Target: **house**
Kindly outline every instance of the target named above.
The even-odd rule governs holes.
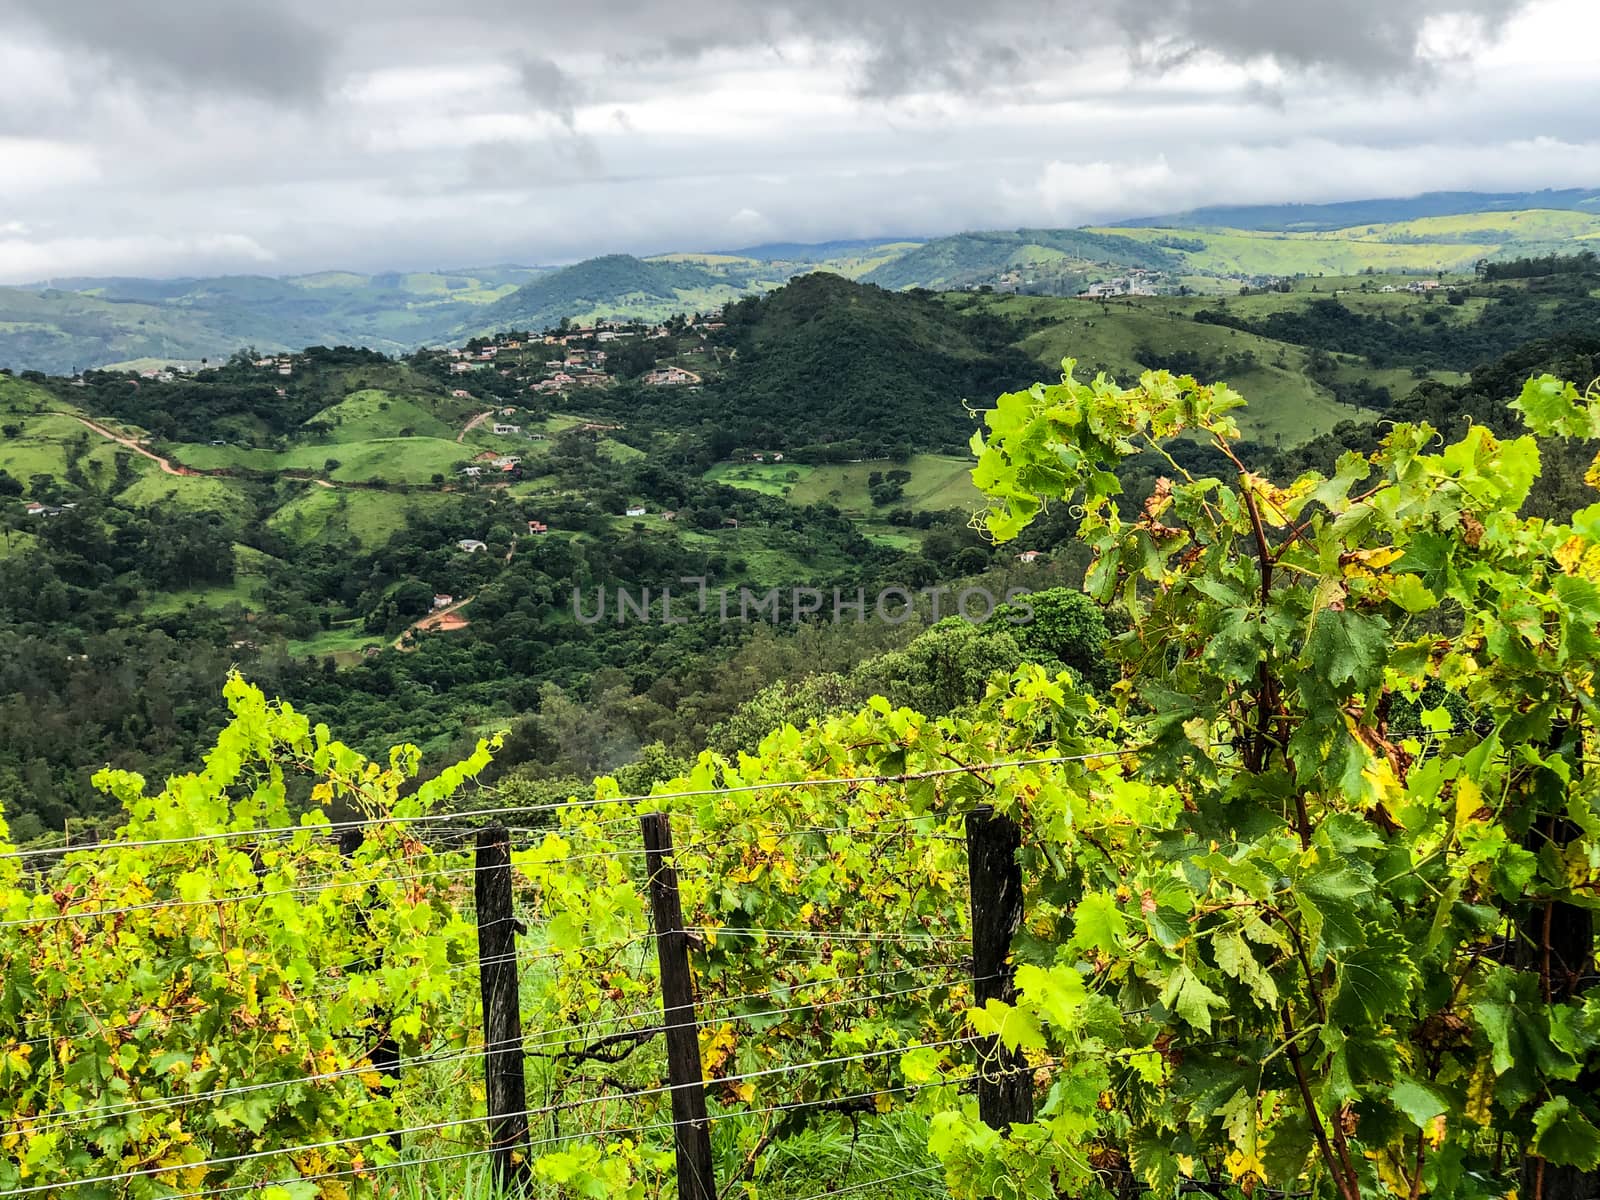
[[[217,447],[224,447],[228,444],[225,440],[217,439],[212,439],[209,443],[210,446]]]
[[[513,405],[500,408],[499,415],[504,416],[512,416],[516,414],[517,410]]]
[[[1027,564],[1033,564],[1040,556],[1040,551],[1028,550],[1017,555],[1017,559],[1020,563]]]
[[[468,553],[474,553],[486,551],[488,547],[483,541],[474,539],[461,539],[456,543],[458,548]]]
[[[470,399],[472,395],[470,392],[464,389],[454,389],[451,393],[451,397],[459,399]]]
[[[516,424],[497,423],[492,426],[493,432],[497,435],[512,435],[521,433],[521,426]]]
[[[286,363],[280,363],[277,368],[277,373],[281,376],[287,376],[291,375],[293,369],[292,364]]]
[[[1398,289],[1393,285],[1385,285],[1379,289],[1381,293],[1396,293]]]
[[[59,515],[64,511],[63,507],[44,504],[36,501],[28,503],[26,511],[28,515],[33,516],[53,517]]]
[[[450,373],[455,374],[463,374],[468,373],[476,369],[476,364],[463,361],[459,361],[450,363]]]
[[[676,521],[678,513],[670,510],[662,512],[661,516],[664,521]]]
[[[772,456],[772,461],[775,463],[784,461],[784,456],[782,452],[775,452]]]
[[[482,467],[475,465],[470,465],[461,469],[461,474],[467,477],[474,478],[480,477],[482,473]]]
[[[534,520],[529,520],[527,523],[529,535],[540,535],[548,532],[548,526],[544,523]]]
[[[642,379],[645,384],[651,386],[676,386],[702,383],[702,378],[697,374],[676,366],[669,366],[648,372]]]
[[[629,505],[625,511],[625,515],[629,517],[636,517],[646,515],[647,511],[645,507],[641,505]]]
[[[287,394],[286,389],[280,387],[275,389],[275,395],[279,398],[286,398]]]
[[[737,529],[739,526],[739,521],[735,518],[726,518],[722,521],[723,526]]]
[[[519,456],[511,455],[498,456],[492,460],[492,465],[497,468],[503,470],[519,465],[522,460]]]
[[[432,604],[432,609],[436,611],[448,607],[455,602],[452,595],[446,594],[434,594]]]

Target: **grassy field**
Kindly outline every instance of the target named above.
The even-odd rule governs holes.
[[[366,549],[380,545],[404,526],[407,512],[440,506],[448,502],[448,497],[437,493],[415,493],[402,496],[380,492],[308,486],[301,495],[279,508],[267,521],[267,526],[294,542],[354,540]]]
[[[1309,352],[1294,345],[1221,326],[1194,322],[1193,312],[1222,303],[1216,298],[1153,297],[1111,302],[1017,296],[984,298],[981,302],[988,311],[1042,325],[1021,344],[1041,365],[1040,379],[1056,379],[1062,358],[1077,358],[1080,379],[1103,369],[1118,381],[1131,382],[1151,364],[1141,361],[1140,350],[1147,347],[1166,353],[1188,351],[1216,361],[1249,353],[1255,361],[1248,369],[1232,372],[1226,380],[1249,400],[1249,406],[1235,414],[1246,436],[1271,443],[1293,444],[1327,431],[1341,421],[1372,419],[1373,413],[1337,402],[1331,393],[1304,374]],[[1226,310],[1255,318],[1275,309],[1303,306],[1305,297],[1276,294],[1227,299]],[[1348,377],[1360,376],[1405,392],[1417,382],[1405,371],[1375,372],[1353,362],[1347,364]]]
[[[363,389],[314,415],[305,424],[312,427],[331,426],[325,440],[341,443],[363,442],[405,435],[453,440],[466,417],[456,420],[457,408],[472,407],[471,402],[453,401],[448,405],[436,397],[401,397],[380,389]]]
[[[229,445],[220,447],[197,443],[181,443],[169,447],[172,460],[199,470],[236,469],[264,472],[308,471],[338,482],[376,482],[400,484],[426,484],[435,473],[449,477],[472,456],[472,449],[456,443],[452,435],[449,439],[432,437],[390,437],[339,443],[326,443],[298,446],[282,452]],[[339,464],[328,469],[329,459]]]
[[[267,567],[277,560],[247,545],[235,543],[235,578],[231,584],[210,586],[151,594],[143,603],[142,611],[150,615],[178,612],[192,606],[204,606],[221,609],[236,604],[248,609],[257,606],[266,582]]]
[[[69,415],[35,411],[13,411],[5,414],[4,425],[18,427],[17,435],[0,437],[0,467],[26,486],[33,474],[50,474],[61,480],[74,456],[75,446],[86,446],[81,462],[90,485],[102,489],[110,484],[116,473],[116,455],[129,454],[131,469],[138,473],[155,470],[154,464],[141,456],[134,455],[89,430]]]
[[[1221,228],[1109,228],[1094,230],[1158,244],[1202,241],[1204,249],[1190,250],[1167,245],[1197,276],[1214,275],[1353,275],[1371,268],[1381,272],[1429,273],[1468,270],[1477,259],[1563,251],[1569,253],[1588,244],[1600,245],[1600,216],[1576,211],[1527,210],[1508,212],[1485,212],[1312,232],[1268,232]]]
[[[319,632],[310,638],[288,640],[285,651],[292,657],[322,659],[331,657],[341,666],[351,665],[363,657],[363,651],[370,646],[384,646],[391,640],[381,635],[372,635],[365,632],[359,619],[334,623],[330,629]]]
[[[712,467],[705,478],[732,486],[782,497],[797,505],[820,504],[832,505],[849,515],[860,518],[879,515],[891,508],[937,511],[950,508],[973,509],[979,504],[979,494],[970,481],[971,461],[961,457],[919,454],[903,465],[889,461],[817,465],[790,464],[724,463]],[[899,468],[912,471],[912,480],[904,486],[904,497],[880,510],[871,503],[868,478],[873,472],[885,472]]]
[[[118,494],[118,501],[131,507],[142,508],[171,505],[196,511],[217,513],[235,529],[242,527],[254,514],[255,506],[239,482],[221,478],[202,476],[171,476],[157,470],[146,460],[141,460],[151,467],[133,484]]]

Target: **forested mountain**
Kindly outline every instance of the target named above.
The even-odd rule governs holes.
[[[961,453],[975,428],[964,403],[1027,384],[1038,372],[1037,364],[1015,345],[1019,331],[1000,317],[966,315],[932,298],[900,295],[824,273],[803,275],[767,297],[744,299],[727,307],[714,343],[731,353],[724,377],[700,394],[686,396],[660,390],[639,401],[654,420],[711,423],[732,443],[787,451],[803,460],[904,456],[914,449]]]

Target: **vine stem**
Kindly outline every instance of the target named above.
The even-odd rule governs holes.
[[[1239,474],[1240,486],[1250,519],[1255,543],[1260,578],[1259,601],[1264,621],[1273,582],[1274,555],[1267,536],[1254,489],[1251,485],[1248,472],[1241,461],[1221,437],[1214,439],[1218,448],[1231,462]],[[1274,678],[1264,657],[1258,668],[1257,712],[1249,766],[1253,773],[1264,768],[1269,751],[1270,731],[1276,687]],[[1299,833],[1303,848],[1309,846],[1310,836],[1309,820],[1302,799],[1299,806]]]
[[[1360,1200],[1354,1186],[1353,1173],[1347,1177],[1329,1141],[1327,1132],[1310,1087],[1296,1042],[1299,1035],[1295,1029],[1290,1011],[1286,1005],[1283,1016],[1284,1029],[1287,1040],[1286,1047],[1296,1078],[1303,1105],[1309,1119],[1323,1159],[1335,1181],[1343,1200]],[[1344,1153],[1343,1157],[1348,1163],[1348,1156]]]

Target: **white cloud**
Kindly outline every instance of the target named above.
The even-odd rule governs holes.
[[[70,237],[33,240],[23,236],[0,236],[0,283],[25,283],[78,275],[145,275],[260,270],[274,263],[274,256],[252,238],[237,234],[214,234],[183,237]]]
[[[58,141],[49,141],[30,138],[0,136],[0,201],[79,187],[96,179],[99,173],[94,154],[89,148]]]

